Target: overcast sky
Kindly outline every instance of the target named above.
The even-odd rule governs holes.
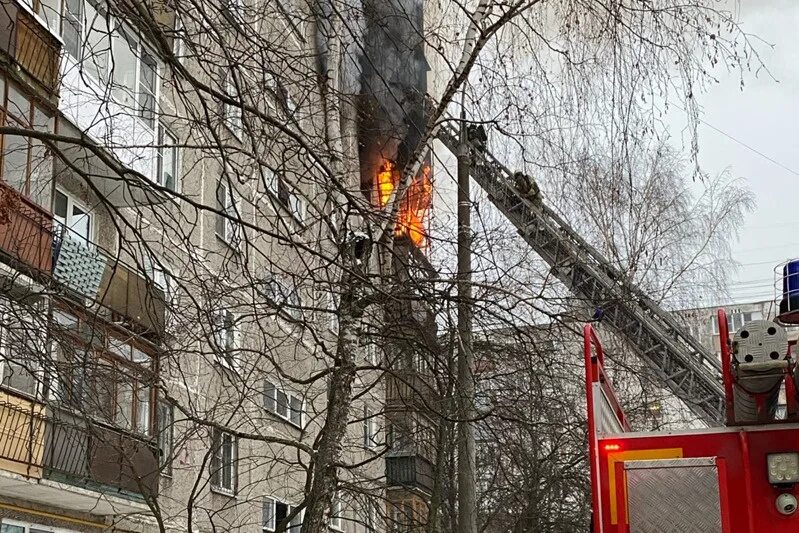
[[[728,75],[701,97],[704,124],[700,128],[700,162],[708,173],[716,173],[729,166],[734,175],[745,179],[756,198],[757,209],[748,216],[741,230],[741,239],[733,246],[734,258],[743,265],[731,283],[732,297],[739,302],[774,298],[774,266],[785,259],[799,256],[799,173],[799,116],[799,0],[742,0],[738,13],[744,30],[767,42],[758,47],[771,75],[751,73],[745,77],[745,88],[740,90],[738,75]],[[675,117],[673,130],[678,141],[683,123]]]

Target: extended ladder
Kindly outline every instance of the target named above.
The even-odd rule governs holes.
[[[495,206],[511,221],[525,240],[550,266],[553,273],[577,296],[602,309],[602,320],[623,336],[671,391],[684,402],[701,419],[710,426],[721,425],[724,419],[724,392],[721,383],[721,373],[719,361],[693,337],[684,332],[684,327],[633,284],[592,246],[579,236],[564,220],[538,200],[531,200],[515,189],[511,172],[487,151],[477,151],[470,169],[472,176]],[[457,121],[444,121],[439,127],[437,138],[456,155],[459,143],[459,127]]]

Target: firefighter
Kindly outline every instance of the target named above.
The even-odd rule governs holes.
[[[539,201],[540,192],[539,188],[534,179],[530,176],[521,172],[515,172],[513,175],[513,186],[523,197],[531,201]]]
[[[480,159],[485,152],[487,144],[487,135],[485,128],[482,124],[471,124],[467,126],[466,134],[468,142],[471,144],[472,150],[472,156]]]

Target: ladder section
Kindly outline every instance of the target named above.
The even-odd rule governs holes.
[[[724,392],[721,383],[720,362],[692,336],[684,333],[684,329],[675,318],[665,311],[628,279],[626,275],[605,259],[603,255],[583,239],[560,217],[539,200],[532,200],[515,189],[511,172],[487,151],[476,151],[470,170],[472,176],[494,205],[511,221],[525,240],[550,267],[553,274],[569,288],[571,292],[591,305],[602,309],[602,320],[623,336],[639,356],[643,358],[661,381],[701,419],[710,426],[722,425],[724,418]],[[438,127],[437,138],[453,153],[458,154],[459,130],[457,121],[447,120]]]

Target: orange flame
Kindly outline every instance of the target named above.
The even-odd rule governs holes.
[[[412,181],[400,206],[395,235],[408,237],[413,244],[420,248],[427,247],[427,230],[426,226],[432,202],[432,191],[431,166],[426,164]],[[400,176],[394,163],[390,161],[385,161],[376,175],[375,202],[381,208],[386,207],[391,196],[398,183]]]

